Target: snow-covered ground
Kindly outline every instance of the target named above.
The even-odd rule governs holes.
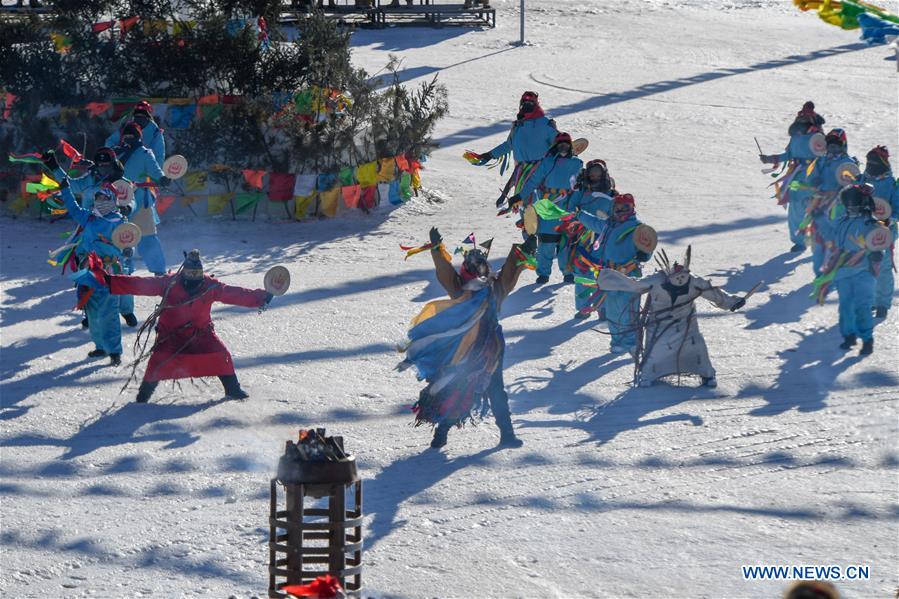
[[[845,127],[856,156],[883,142],[898,156],[896,66],[885,47],[873,48],[783,1],[642,1],[528,0],[528,46],[509,46],[518,37],[518,0],[493,0],[499,16],[496,30],[395,28],[354,34],[356,62],[375,73],[393,52],[403,58],[402,76],[415,83],[436,73],[449,89],[452,114],[437,128],[440,147],[426,165],[425,184],[448,200],[417,199],[390,213],[300,224],[170,220],[160,230],[169,258],[198,246],[212,271],[232,283],[257,287],[270,264],[288,266],[295,286],[264,313],[222,306],[215,320],[251,400],[222,402],[218,383],[161,387],[150,405],[133,404],[134,388],[119,394],[128,370],[85,359],[90,339],[79,328],[70,287],[43,259],[66,225],[3,218],[2,226],[2,479],[1,588],[4,597],[264,597],[267,581],[267,485],[283,443],[301,427],[326,426],[357,454],[365,481],[366,542],[364,583],[376,597],[775,597],[788,583],[743,580],[741,564],[858,564],[870,566],[870,580],[837,582],[845,597],[888,597],[899,584],[898,310],[877,326],[875,355],[866,359],[840,351],[834,300],[819,308],[810,301],[810,257],[789,255],[784,212],[770,199],[752,136],[772,153],[784,146],[788,122],[804,100],[813,99],[829,125]],[[510,220],[496,218],[493,202],[501,182],[496,171],[471,167],[460,156],[466,147],[483,151],[502,141],[524,89],[534,89],[562,129],[592,141],[586,156],[606,158],[620,189],[634,193],[641,219],[659,229],[661,245],[677,256],[692,242],[694,270],[737,293],[765,281],[746,309],[734,314],[702,305],[705,332],[721,385],[714,391],[686,385],[630,390],[631,360],[612,356],[596,322],[573,322],[573,291],[556,272],[550,285],[537,289],[529,272],[505,306],[506,376],[522,449],[498,451],[493,423],[451,432],[445,451],[429,450],[429,430],[410,427],[409,407],[421,387],[412,374],[392,371],[399,357],[393,348],[422,302],[442,295],[426,254],[403,262],[398,243],[424,240],[433,224],[449,239],[496,236],[497,257],[518,237]],[[153,301],[137,298],[139,316],[147,316]]]

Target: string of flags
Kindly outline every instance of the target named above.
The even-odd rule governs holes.
[[[860,0],[793,0],[795,6],[804,12],[815,11],[823,21],[846,30],[861,29],[861,39],[870,44],[885,44],[892,38],[899,36],[899,17],[876,5]]]
[[[109,20],[93,23],[91,27],[91,32],[98,35],[105,33],[112,39],[116,39],[116,33],[119,40],[124,40],[128,33],[140,25],[144,34],[148,36],[156,34],[169,34],[177,38],[198,27],[198,20],[173,20],[145,18],[138,16],[130,16],[125,18]],[[253,18],[233,18],[228,20],[225,26],[227,35],[235,37],[244,29],[249,27],[254,30],[259,46],[263,52],[268,50],[270,46],[270,39],[266,21],[263,16]],[[71,38],[61,32],[50,32],[49,36],[57,53],[68,54],[73,44]]]
[[[188,129],[194,121],[213,120],[219,117],[226,106],[241,104],[243,96],[216,94],[209,94],[195,98],[158,98],[116,97],[101,101],[90,101],[81,106],[64,107],[60,105],[42,106],[37,113],[37,118],[57,118],[63,122],[78,116],[81,111],[86,111],[91,118],[107,117],[111,121],[118,122],[142,99],[153,106],[154,114],[164,126],[173,129]],[[326,120],[333,114],[342,114],[352,107],[352,101],[344,92],[324,86],[314,85],[294,92],[277,92],[273,94],[272,101],[276,119],[281,119],[289,106],[291,114],[310,123]],[[0,114],[3,120],[9,120],[18,97],[10,92],[0,90]]]
[[[163,214],[180,198],[182,205],[190,206],[204,199],[207,203],[207,215],[221,214],[230,206],[234,215],[248,211],[264,199],[276,203],[294,201],[293,216],[297,219],[305,218],[312,206],[315,213],[330,217],[336,216],[340,208],[369,210],[382,203],[397,205],[409,200],[421,186],[420,163],[402,154],[343,168],[338,171],[313,174],[268,171],[261,169],[243,169],[222,164],[211,164],[207,168],[188,171],[178,183],[183,192],[180,196],[167,190],[158,190],[156,200],[157,213]],[[62,206],[54,197],[59,185],[45,174],[25,176],[21,183],[20,195],[8,206],[16,215],[24,212],[33,196],[37,196],[52,215],[64,213]],[[226,172],[239,173],[246,191],[215,192],[209,188],[212,184],[209,174]],[[41,153],[9,154],[9,162],[42,165]],[[62,149],[70,159],[81,155],[70,145],[61,140]]]

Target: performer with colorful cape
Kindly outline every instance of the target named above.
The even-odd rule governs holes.
[[[503,301],[515,287],[520,273],[531,261],[538,240],[532,235],[521,245],[513,246],[505,263],[497,273],[491,272],[486,253],[476,248],[466,251],[463,265],[457,274],[436,227],[430,230],[431,252],[438,280],[451,298],[429,302],[412,321],[404,351],[407,357],[396,367],[400,370],[415,366],[419,379],[428,381],[413,408],[416,415],[416,425],[427,423],[435,426],[431,447],[438,448],[446,445],[449,428],[459,426],[479,413],[483,416],[488,407],[492,410],[501,434],[500,445],[519,446],[523,443],[515,436],[502,375],[502,363],[505,344],[499,318],[499,312]]]

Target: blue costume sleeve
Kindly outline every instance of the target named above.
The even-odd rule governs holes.
[[[164,134],[163,130],[159,129],[157,125],[154,131],[149,147],[153,152],[158,164],[161,166],[165,159],[166,154]]]
[[[71,189],[67,187],[61,190],[61,196],[69,214],[75,222],[82,226],[86,226],[91,213],[80,206],[76,201],[73,193]]]
[[[161,168],[152,151],[152,150],[145,148],[145,152],[142,157],[143,162],[142,164],[143,174],[151,178],[152,180],[157,181],[165,176]]]
[[[576,207],[593,215],[599,210],[607,215],[611,215],[613,203],[612,199],[607,195],[600,192],[592,192],[586,190],[582,192]]]
[[[511,151],[511,140],[512,132],[514,132],[514,124],[513,128],[506,140],[491,150],[489,151],[494,158],[498,158],[507,154]]]
[[[588,229],[595,233],[602,233],[607,227],[607,221],[587,212],[582,211],[578,213],[577,219]]]
[[[775,155],[779,163],[780,162],[785,162],[792,158],[792,155],[790,151],[790,145],[788,144],[783,153]]]

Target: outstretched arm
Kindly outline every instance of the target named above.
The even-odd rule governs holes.
[[[171,277],[145,277],[122,275],[109,275],[108,278],[110,292],[114,295],[162,296]]]
[[[516,285],[521,272],[526,268],[526,260],[533,257],[534,252],[536,251],[537,239],[535,235],[531,235],[523,244],[513,246],[507,258],[500,271],[498,283],[500,286],[500,291],[499,300],[501,301],[510,294]]]
[[[447,258],[442,244],[431,249],[431,255],[435,265],[437,278],[440,283],[445,289],[451,298],[455,299],[463,293],[461,278]]]
[[[61,179],[61,196],[67,211],[74,221],[83,227],[87,224],[91,213],[87,210],[81,207],[76,201],[72,191],[69,187],[67,178]]]
[[[597,277],[597,284],[600,290],[607,291],[622,291],[641,294],[649,291],[650,285],[627,276],[622,273],[610,268],[601,268]]]
[[[219,284],[216,291],[215,300],[222,303],[252,308],[257,308],[262,306],[268,302],[268,293],[263,289],[258,289],[252,290],[240,287]]]
[[[586,228],[595,233],[603,233],[607,227],[607,221],[585,211],[580,211],[577,216],[577,218]]]
[[[738,303],[745,302],[742,298],[728,293],[719,288],[712,286],[710,282],[697,277],[698,288],[702,289],[701,296],[721,309],[726,310],[733,310]]]

